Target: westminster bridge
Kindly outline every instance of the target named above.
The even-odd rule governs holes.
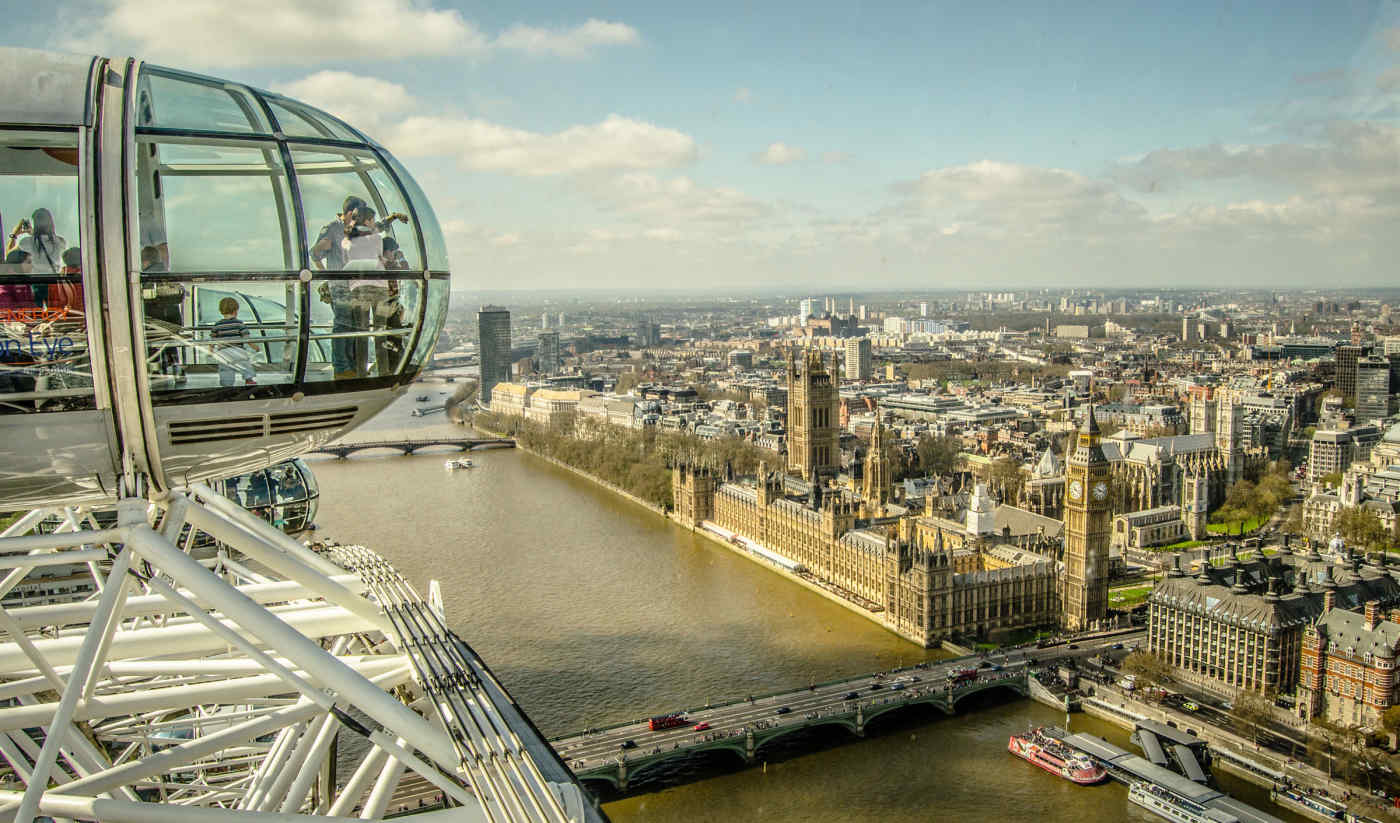
[[[342,459],[355,452],[378,449],[396,450],[405,455],[414,454],[417,450],[432,447],[451,447],[463,452],[483,448],[514,448],[516,444],[513,438],[475,438],[464,437],[458,438],[404,439],[367,441],[337,442],[328,443],[312,449],[307,453],[316,454],[330,454]]]
[[[622,792],[638,775],[656,766],[704,752],[728,752],[747,765],[758,762],[766,745],[803,730],[825,726],[844,728],[856,737],[864,737],[867,726],[878,717],[925,704],[952,716],[962,700],[979,693],[1002,693],[1010,697],[1031,696],[1031,671],[1055,658],[1092,653],[1092,649],[1077,652],[1062,648],[1015,650],[986,657],[963,657],[809,686],[802,689],[746,698],[684,711],[684,726],[652,732],[644,719],[550,739],[550,744],[580,780],[601,781]]]

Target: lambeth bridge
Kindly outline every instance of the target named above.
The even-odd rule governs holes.
[[[731,752],[748,765],[757,762],[765,745],[806,729],[824,726],[842,727],[860,738],[874,719],[914,706],[930,705],[949,715],[957,713],[959,702],[978,693],[1002,692],[1010,696],[1031,696],[1031,664],[1045,663],[1022,652],[988,658],[963,658],[810,686],[804,689],[748,698],[682,712],[686,722],[677,728],[652,731],[645,719],[552,739],[550,743],[579,779],[603,782],[622,792],[639,774],[660,764],[711,751]]]
[[[355,452],[377,449],[397,450],[404,455],[410,455],[421,449],[432,447],[449,447],[463,452],[483,448],[514,448],[516,444],[513,438],[439,438],[434,439],[392,440],[344,442],[332,442],[313,449],[307,453],[330,454],[342,459]]]

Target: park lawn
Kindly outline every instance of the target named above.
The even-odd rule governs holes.
[[[1149,583],[1118,588],[1109,590],[1109,606],[1116,608],[1132,608],[1142,603],[1148,598],[1155,587],[1155,583]]]
[[[1256,530],[1266,522],[1268,518],[1260,518],[1256,517],[1241,521],[1233,521],[1217,523],[1208,523],[1207,528],[1208,532],[1214,534],[1235,535],[1239,533],[1241,522],[1243,523],[1243,532],[1248,533]]]

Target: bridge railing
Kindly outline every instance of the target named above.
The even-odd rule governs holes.
[[[872,678],[877,673],[866,673],[858,675],[834,679],[814,684],[810,687],[790,688],[751,696],[753,702],[786,695],[798,695],[816,688],[820,688]],[[695,712],[720,709],[750,702],[750,696],[720,702],[673,710],[663,713],[676,713],[687,714]],[[593,735],[645,722],[650,717],[655,715],[614,723],[606,726],[590,727]],[[968,655],[959,657],[947,658],[929,662],[929,669],[934,665],[940,666],[955,665],[972,661],[981,661],[983,655]],[[926,670],[911,664],[881,673],[886,677],[917,673]],[[587,736],[584,732],[576,732],[547,738],[547,742],[554,742]]]

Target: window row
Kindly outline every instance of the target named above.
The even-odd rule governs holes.
[[[383,160],[368,148],[289,147],[285,156],[278,142],[138,135],[136,173],[140,271],[149,272],[299,271],[304,263],[313,270],[424,270],[417,237],[421,231],[427,248],[427,269],[446,271],[447,261],[442,234],[429,208],[410,209],[409,201],[426,202],[409,175],[392,159]]]

